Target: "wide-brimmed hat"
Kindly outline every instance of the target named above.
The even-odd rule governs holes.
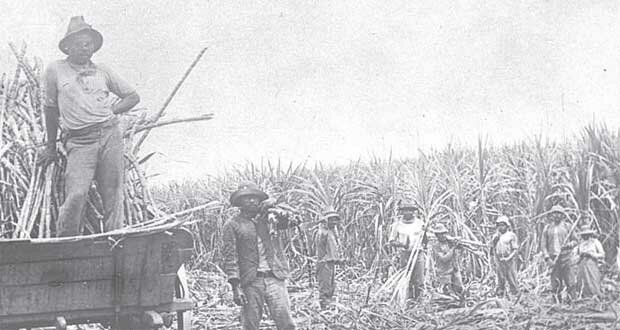
[[[588,225],[584,225],[581,229],[579,233],[580,236],[587,235],[596,235],[597,233],[596,231],[589,226]]]
[[[497,226],[498,225],[502,223],[508,225],[506,226],[510,226],[509,218],[506,216],[502,215],[497,218],[495,222]]]
[[[259,189],[257,185],[251,182],[244,182],[239,185],[236,191],[231,194],[230,201],[231,205],[237,207],[239,206],[238,202],[241,197],[248,196],[255,196],[259,198],[261,202],[267,199],[269,197],[266,193]]]
[[[419,209],[418,205],[417,205],[413,203],[403,203],[399,205],[398,210],[414,210],[414,211]]]
[[[323,223],[334,224],[339,224],[342,220],[338,212],[337,212],[332,208],[328,208],[322,213],[319,221]]]
[[[440,223],[441,224],[436,225],[434,229],[431,231],[435,234],[444,234],[449,232],[447,228],[444,224]]]
[[[86,33],[90,34],[93,38],[95,46],[94,52],[98,51],[101,47],[103,42],[103,38],[101,34],[97,30],[93,29],[90,25],[85,22],[83,16],[75,16],[70,19],[67,31],[63,39],[59,42],[58,46],[60,50],[64,53],[68,55],[68,50],[69,44],[72,38],[78,34],[82,33]]]
[[[549,211],[550,215],[552,213],[558,213],[565,214],[565,209],[560,205],[554,205]]]
[[[336,218],[340,219],[340,216],[338,212],[337,212],[332,208],[327,208],[322,214],[322,219],[324,219],[326,220],[330,218]]]

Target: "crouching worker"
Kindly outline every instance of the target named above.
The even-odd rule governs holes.
[[[336,231],[336,226],[340,224],[341,219],[338,213],[333,210],[328,210],[323,214],[317,235],[315,244],[317,253],[316,273],[319,292],[319,301],[321,309],[325,309],[333,299],[335,291],[335,281],[336,265],[344,263],[339,254],[339,246]]]
[[[458,243],[448,241],[448,230],[445,225],[439,223],[433,231],[436,236],[437,242],[433,247],[433,255],[436,267],[437,275],[437,279],[443,292],[447,294],[450,290],[457,294],[462,302],[464,302],[462,277],[458,261],[458,254],[457,250],[459,247]]]
[[[230,200],[232,206],[240,208],[240,213],[227,221],[223,228],[223,268],[232,287],[233,299],[236,304],[242,307],[241,316],[243,329],[248,330],[258,329],[263,312],[263,306],[266,304],[277,328],[281,330],[295,329],[295,325],[290,313],[290,303],[285,281],[289,274],[289,267],[283,249],[278,230],[289,228],[289,218],[280,215],[273,217],[267,211],[273,204],[266,193],[262,191],[253,183],[244,183],[231,195]],[[276,221],[275,231],[270,231],[271,220]]]

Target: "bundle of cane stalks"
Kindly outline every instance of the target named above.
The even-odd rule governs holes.
[[[45,117],[43,109],[44,91],[42,83],[43,64],[40,58],[26,58],[26,43],[19,48],[12,44],[8,44],[17,62],[14,72],[3,73],[0,78],[0,236],[6,238],[47,238],[54,237],[58,211],[64,199],[64,188],[63,175],[66,164],[66,153],[62,145],[62,136],[58,143],[59,158],[55,163],[44,164],[38,160],[46,141]],[[136,109],[120,116],[121,126],[125,133],[125,180],[124,195],[125,225],[134,228],[142,228],[162,225],[162,221],[177,219],[172,215],[168,215],[155,202],[147,188],[146,175],[142,166],[154,153],[143,156],[139,155],[141,145],[151,129],[162,126],[182,122],[210,120],[214,115],[205,114],[190,118],[163,119],[165,109],[180,86],[204,52],[204,49],[192,64],[159,111],[153,116],[148,117],[146,109]],[[102,203],[94,184],[91,188],[83,221],[86,233],[98,233],[102,227]]]

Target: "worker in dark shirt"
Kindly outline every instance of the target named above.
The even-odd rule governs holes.
[[[263,312],[263,307],[266,302],[271,316],[275,322],[277,329],[282,330],[295,329],[295,325],[290,313],[290,303],[285,281],[289,275],[289,266],[283,250],[283,245],[278,230],[288,228],[289,222],[288,217],[270,214],[268,210],[273,204],[266,193],[262,191],[253,183],[243,183],[230,197],[231,204],[240,209],[240,213],[227,221],[223,229],[223,253],[224,261],[223,268],[232,287],[233,299],[236,304],[242,306],[242,324],[244,330],[258,330]],[[275,230],[269,229],[274,225],[275,221]]]

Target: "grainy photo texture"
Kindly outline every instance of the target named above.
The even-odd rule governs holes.
[[[613,1],[371,1],[117,1],[0,1],[0,329],[176,329],[180,330],[269,329],[425,330],[490,329],[620,329],[620,3]]]

